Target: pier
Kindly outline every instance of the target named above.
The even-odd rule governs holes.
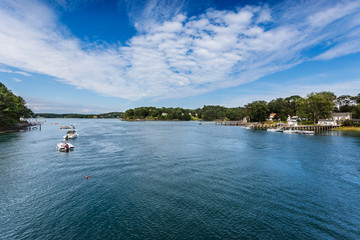
[[[335,128],[340,127],[340,125],[329,126],[313,125],[300,125],[296,126],[285,124],[275,123],[277,124],[264,124],[256,123],[250,124],[248,123],[246,124],[240,121],[217,121],[216,123],[217,125],[232,126],[247,126],[254,130],[266,130],[269,128],[281,128],[284,130],[288,130],[309,131],[313,131],[317,132],[330,131]]]

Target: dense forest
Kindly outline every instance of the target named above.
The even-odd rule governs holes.
[[[9,90],[7,88],[4,84],[0,83],[0,127],[10,127],[14,126],[18,124],[20,120],[20,118],[26,118],[30,117],[34,114],[33,113],[30,109],[26,107],[26,103],[22,97],[18,96],[17,96]]]
[[[254,101],[242,107],[228,108],[221,106],[206,106],[194,110],[179,108],[169,108],[141,107],[127,110],[122,117],[126,120],[186,120],[203,120],[207,121],[218,120],[241,120],[246,116],[249,121],[258,122],[265,121],[268,117],[270,113],[276,113],[279,120],[286,121],[288,115],[292,116],[297,115],[307,123],[315,123],[320,119],[331,117],[331,112],[352,112],[353,118],[360,119],[360,93],[356,96],[344,95],[337,97],[333,92],[321,92],[319,93],[310,93],[304,98],[296,95],[285,98],[277,98],[269,102],[263,101]]]

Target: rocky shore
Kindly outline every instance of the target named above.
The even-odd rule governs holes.
[[[30,123],[26,121],[27,122],[21,122],[14,126],[8,127],[0,127],[0,134],[5,133],[14,132],[22,130],[26,130],[30,127],[35,125],[31,123]]]

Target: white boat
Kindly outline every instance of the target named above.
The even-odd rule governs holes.
[[[67,152],[72,151],[74,150],[74,146],[72,144],[63,142],[64,143],[58,143],[56,148],[58,151]]]
[[[283,132],[283,129],[281,128],[268,128],[267,131],[276,132]]]
[[[283,133],[290,134],[294,133],[298,133],[298,130],[288,129],[289,130],[284,130]]]
[[[67,131],[67,132],[66,136],[65,134],[63,138],[66,139],[73,139],[78,137],[78,133],[74,130],[71,130]]]
[[[75,129],[75,126],[73,125],[69,125],[71,126],[61,126],[60,129]]]
[[[299,131],[300,134],[309,135],[315,135],[315,131]]]

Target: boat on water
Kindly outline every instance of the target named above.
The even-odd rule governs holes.
[[[298,130],[288,129],[286,130],[284,130],[283,133],[289,134],[298,133]]]
[[[73,125],[69,125],[71,126],[61,126],[60,129],[75,129],[75,126]]]
[[[268,128],[267,131],[274,132],[283,132],[284,131],[283,128]]]
[[[74,146],[73,145],[69,143],[64,142],[62,143],[58,143],[56,148],[58,151],[65,152],[73,151],[74,150]]]
[[[305,135],[315,135],[315,131],[299,131],[298,133]]]
[[[74,130],[69,130],[65,136],[64,134],[64,139],[73,139],[78,137],[78,133]]]

